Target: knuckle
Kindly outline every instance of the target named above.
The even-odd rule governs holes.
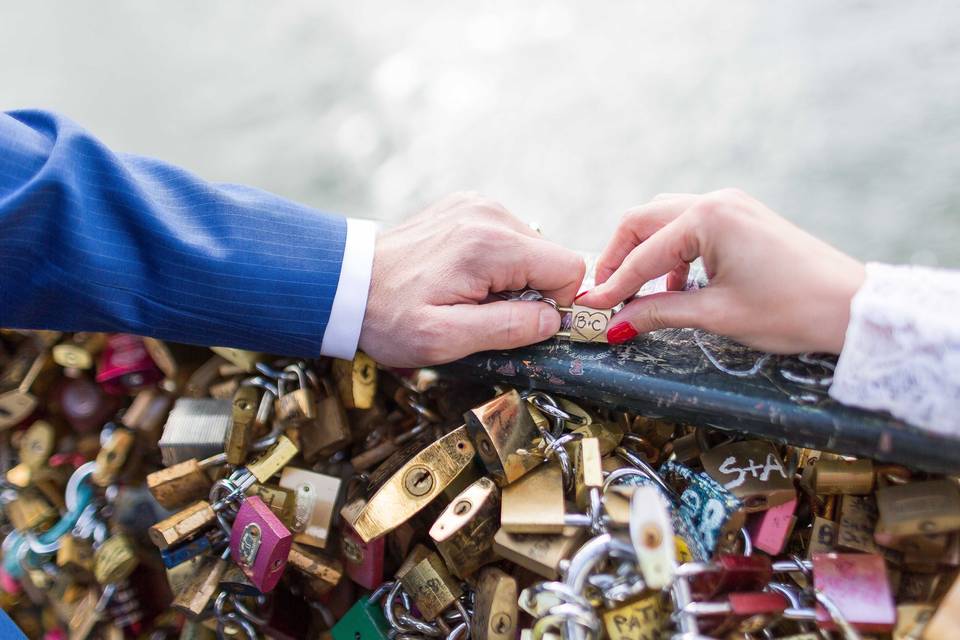
[[[662,329],[667,327],[660,305],[652,301],[643,311],[642,315],[645,322],[645,326],[650,330]]]

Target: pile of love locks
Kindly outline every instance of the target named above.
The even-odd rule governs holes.
[[[960,638],[960,494],[957,479],[640,416],[543,393],[446,379],[430,370],[386,370],[360,352],[353,361],[291,359],[226,348],[202,349],[121,334],[71,333],[0,331],[1,605],[28,637],[48,640],[243,638],[366,640],[381,638],[563,638],[633,640],[716,638],[813,640],[817,638]]]

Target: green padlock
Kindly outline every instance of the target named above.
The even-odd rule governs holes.
[[[390,626],[385,617],[378,602],[370,602],[368,596],[363,596],[357,601],[331,630],[334,640],[387,640]]]

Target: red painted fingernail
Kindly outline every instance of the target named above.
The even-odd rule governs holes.
[[[609,344],[620,344],[629,340],[637,336],[638,333],[629,322],[621,322],[609,329],[607,333],[607,339]]]
[[[574,299],[574,301],[578,300],[581,297],[587,294],[591,290],[585,290],[577,295]]]

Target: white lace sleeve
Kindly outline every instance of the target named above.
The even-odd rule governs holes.
[[[900,419],[937,432],[960,434],[960,272],[908,266],[894,266],[872,263],[866,266],[866,280],[852,300],[850,321],[830,393],[837,401],[865,408],[886,410]]]

